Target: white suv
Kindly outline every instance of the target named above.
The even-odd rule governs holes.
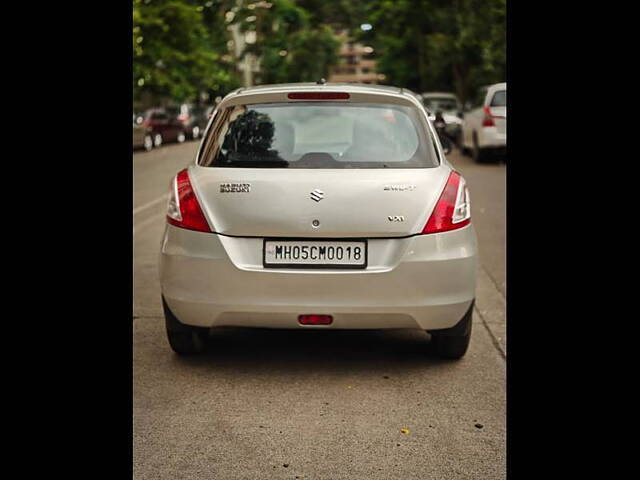
[[[507,83],[499,83],[481,88],[472,103],[471,108],[466,111],[463,116],[461,147],[464,153],[471,151],[474,161],[479,162],[485,159],[490,152],[505,154],[507,141],[506,128]]]

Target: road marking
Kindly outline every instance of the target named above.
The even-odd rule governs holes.
[[[134,223],[134,235],[139,232],[143,230],[146,226],[160,219],[167,214],[164,212],[160,213],[155,215],[149,218],[138,225],[136,226]]]
[[[166,201],[168,198],[168,194],[165,194],[160,197],[152,201],[133,210],[133,215],[135,215],[159,203],[162,201]]]

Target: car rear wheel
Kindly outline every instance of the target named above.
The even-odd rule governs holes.
[[[200,353],[204,351],[208,334],[208,329],[204,328],[191,326],[181,323],[169,308],[163,296],[162,301],[165,319],[166,329],[168,340],[171,347],[178,355],[191,355]]]
[[[468,310],[460,321],[453,327],[447,329],[428,331],[431,335],[431,348],[433,353],[441,357],[451,359],[458,359],[464,356],[468,348],[470,342],[472,327],[472,314],[474,303],[473,301]]]
[[[461,135],[457,138],[456,145],[462,154],[464,155],[466,154],[465,151],[464,143],[462,134],[459,134]]]
[[[486,152],[482,149],[479,147],[477,137],[475,133],[473,136],[473,142],[472,157],[475,163],[481,163],[485,160],[486,156]]]
[[[147,134],[144,138],[144,148],[146,151],[150,151],[153,147],[154,142],[152,136]]]
[[[155,133],[153,136],[153,143],[155,148],[157,148],[161,146],[163,142],[163,138],[161,134],[159,133]]]
[[[192,138],[195,140],[199,138],[200,134],[200,130],[198,126],[194,126],[192,130]]]
[[[182,131],[178,133],[177,140],[178,143],[182,143],[186,140],[186,136],[184,132]]]
[[[457,145],[462,155],[468,156],[469,154],[469,149],[465,147],[464,142],[464,134],[462,131],[459,136]]]

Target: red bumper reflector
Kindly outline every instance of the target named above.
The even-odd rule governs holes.
[[[298,319],[300,324],[307,325],[328,325],[332,323],[333,319],[331,315],[299,315]]]

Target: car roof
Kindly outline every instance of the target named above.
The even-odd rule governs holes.
[[[374,100],[383,96],[393,103],[411,104],[420,108],[422,104],[419,96],[406,88],[382,85],[355,83],[344,83],[332,82],[320,83],[310,82],[300,83],[270,84],[237,89],[226,95],[220,105],[227,105],[262,100],[278,102],[286,98],[286,94],[293,92],[329,92],[338,90],[353,95],[362,101],[367,98]]]
[[[307,90],[315,90],[320,91],[332,88],[339,88],[345,91],[356,91],[364,93],[371,92],[380,92],[400,94],[406,92],[414,93],[408,90],[399,87],[371,84],[355,83],[328,82],[321,84],[314,82],[300,82],[298,83],[269,84],[237,89],[230,93],[244,94],[249,93],[260,93],[268,91],[284,91]]]
[[[490,84],[492,85],[487,85],[486,88],[493,91],[498,90],[502,90],[507,88],[507,83],[505,82],[500,82],[502,83]]]

